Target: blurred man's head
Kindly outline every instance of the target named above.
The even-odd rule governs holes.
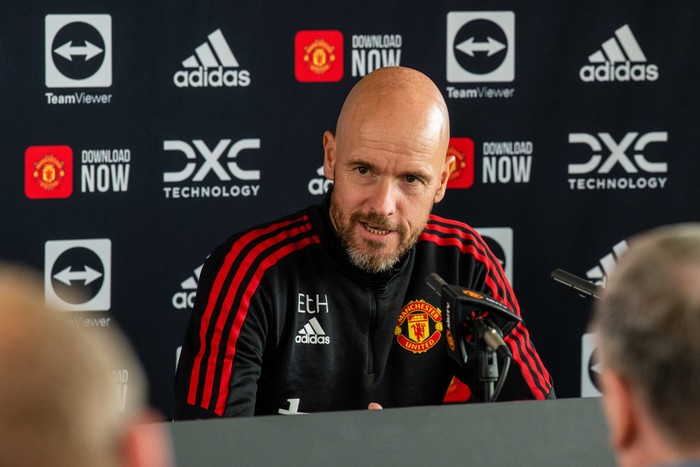
[[[389,269],[412,247],[423,230],[432,206],[444,197],[451,162],[446,155],[449,142],[449,117],[445,102],[439,90],[429,78],[418,71],[402,67],[387,67],[375,70],[356,84],[347,97],[338,119],[335,136],[330,132],[324,133],[324,172],[326,177],[334,181],[331,203],[331,220],[353,263],[364,270],[377,272]]]
[[[144,465],[166,465],[170,462],[167,441],[161,427],[135,424],[143,421],[145,403],[145,380],[138,363],[127,343],[116,330],[90,332],[67,322],[66,315],[48,311],[45,307],[38,277],[24,269],[0,265],[0,393],[0,465],[25,466],[65,465],[74,467]],[[130,372],[126,405],[119,395],[112,371],[125,368]]]
[[[634,238],[609,279],[601,300],[596,305],[593,327],[598,336],[598,349],[603,369],[602,378],[604,405],[611,429],[611,441],[622,465],[671,461],[679,458],[700,457],[700,224],[685,224],[657,229]]]

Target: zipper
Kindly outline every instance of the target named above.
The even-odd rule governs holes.
[[[377,316],[377,308],[378,298],[377,296],[378,292],[376,288],[372,288],[370,307],[367,348],[368,362],[367,361],[368,374],[374,374],[374,338]]]

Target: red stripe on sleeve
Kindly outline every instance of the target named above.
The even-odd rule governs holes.
[[[532,393],[535,397],[535,398],[540,400],[546,398],[542,391],[537,385],[532,375],[533,371],[529,371],[523,368],[522,365],[518,364],[519,369]],[[526,359],[521,353],[514,339],[509,335],[504,338],[505,342],[509,345],[515,361],[525,363]]]
[[[260,243],[251,249],[240,264],[231,282],[231,287],[225,296],[221,311],[215,324],[211,350],[208,360],[203,389],[202,406],[206,408],[210,405],[216,372],[216,366],[219,355],[219,350],[222,337],[226,329],[226,322],[230,314],[233,303],[243,279],[256,259],[266,250],[292,236],[305,232],[309,229],[305,226],[283,231]],[[236,338],[243,324],[248,308],[242,304],[236,312],[231,334],[236,334]],[[224,357],[224,368],[226,365],[227,353]],[[245,289],[244,294],[249,291],[249,286]],[[229,340],[227,345],[231,345]]]
[[[207,364],[204,382],[204,391],[202,395],[202,407],[209,407],[214,386],[214,378],[216,374],[216,364],[219,357],[219,350],[222,336],[226,328],[226,322],[231,312],[231,307],[244,278],[255,260],[260,257],[261,253],[293,235],[301,234],[308,229],[298,227],[293,229],[283,231],[253,247],[241,262],[231,282],[231,287],[224,297],[224,301],[221,306],[221,310],[214,326],[214,334],[211,340],[211,350]],[[231,332],[238,336],[248,309],[242,307],[236,310],[236,315]]]
[[[529,333],[522,323],[518,323],[508,336],[505,339],[507,343],[511,338],[520,341],[524,350],[528,368],[537,378],[539,383],[539,387],[549,389],[551,388],[551,376],[543,364],[538,354],[531,345],[532,342],[529,336]],[[536,387],[534,380],[530,383],[531,376],[528,378],[527,372],[523,371],[523,374],[528,382],[529,386],[535,391]],[[546,396],[538,387],[535,395],[540,399],[544,399]],[[515,345],[514,341],[511,346],[511,350]],[[538,371],[539,367],[543,371]]]
[[[199,342],[200,343],[199,350],[195,358],[190,378],[190,383],[188,397],[188,403],[192,405],[197,405],[196,399],[199,383],[199,376],[203,357],[209,344],[206,339],[206,335],[209,328],[212,315],[225,281],[231,270],[231,268],[243,249],[249,245],[252,241],[275,230],[286,226],[299,220],[306,221],[309,219],[304,215],[301,219],[296,219],[285,221],[271,225],[263,229],[253,230],[244,235],[233,244],[218,272],[208,298],[207,305],[201,319]],[[215,344],[217,346],[220,340],[220,335]],[[201,406],[206,408],[206,403]]]
[[[477,250],[475,246],[466,244],[462,240],[455,238],[446,238],[424,232],[421,236],[422,239],[430,241],[440,246],[454,246],[460,249],[461,253],[470,254],[479,261],[485,264],[493,264],[489,258]],[[489,288],[494,299],[501,301],[515,312],[519,317],[520,313],[519,306],[516,301],[511,298],[510,300],[505,300],[498,291],[499,284],[495,281],[494,276],[487,274],[485,278],[485,283]],[[501,285],[501,289],[506,290],[506,288]]]
[[[478,232],[471,228],[466,224],[432,215],[429,219],[451,224],[456,227],[446,227],[441,225],[428,223],[426,227],[439,232],[455,235],[468,242],[472,242],[482,246],[486,250],[487,246]],[[485,255],[481,255],[481,262],[486,264],[490,272],[493,272],[500,287],[507,296],[502,298],[505,304],[511,308],[520,316],[520,309],[514,293],[510,284],[507,280],[500,264],[493,261]],[[493,289],[494,298],[498,298],[499,293]]]
[[[280,260],[292,252],[300,250],[311,244],[318,244],[321,240],[316,236],[311,237],[307,237],[301,240],[283,247],[272,254],[262,261],[256,270],[253,277],[246,288],[242,299],[240,308],[236,316],[234,324],[227,343],[218,396],[215,409],[215,413],[223,415],[229,395],[229,381],[231,377],[234,357],[236,350],[236,343],[249,308],[251,299],[261,280],[266,270],[275,264]]]

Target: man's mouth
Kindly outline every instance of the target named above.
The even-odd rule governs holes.
[[[373,234],[378,235],[385,235],[390,234],[391,230],[382,229],[382,228],[363,222],[362,223],[362,224],[367,231]]]

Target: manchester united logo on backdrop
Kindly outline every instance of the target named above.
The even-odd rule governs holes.
[[[447,156],[454,156],[454,164],[450,167],[451,171],[447,187],[451,189],[456,188],[466,189],[472,186],[474,182],[474,142],[469,138],[450,138],[449,145],[447,152]]]
[[[295,39],[295,75],[298,81],[305,82],[336,82],[343,78],[343,36],[341,32],[336,30],[310,30],[297,32]]]
[[[31,199],[54,198],[68,198],[72,192],[72,149],[67,146],[30,146],[25,153],[25,195]]]
[[[35,168],[32,174],[37,184],[44,190],[53,190],[60,184],[65,176],[64,163],[59,160],[53,155],[46,155],[34,164]]]
[[[435,346],[440,339],[441,333],[443,328],[441,311],[430,304],[423,300],[416,300],[408,303],[401,311],[398,318],[395,333],[399,345],[405,349],[416,354],[425,352]]]
[[[335,48],[322,39],[316,40],[309,45],[305,47],[304,61],[308,64],[309,69],[316,74],[323,74],[329,69],[336,58],[334,52]]]

